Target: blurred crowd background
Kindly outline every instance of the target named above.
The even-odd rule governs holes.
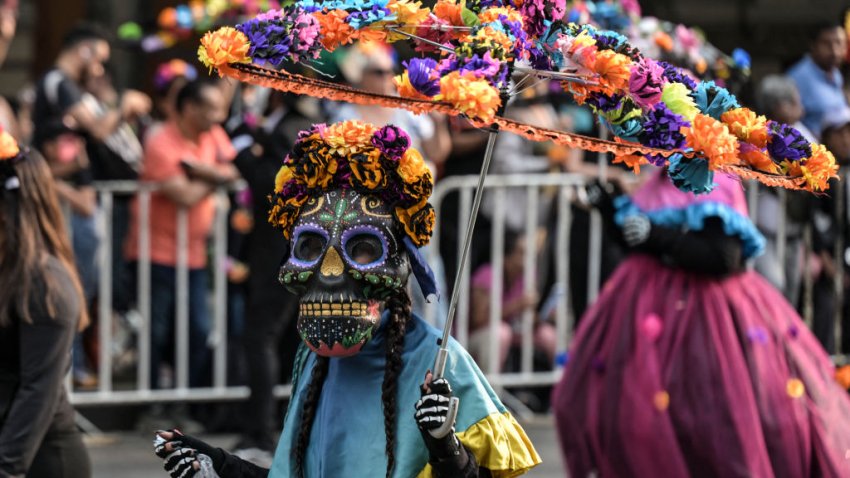
[[[151,31],[168,24],[176,3],[165,0],[3,0],[0,13],[0,125],[49,161],[64,204],[80,276],[95,323],[75,340],[72,379],[74,391],[97,390],[102,347],[110,347],[113,387],[137,383],[139,338],[143,320],[137,289],[140,226],[150,228],[150,312],[149,386],[156,390],[175,386],[173,330],[178,276],[174,244],[183,239],[188,245],[189,386],[203,387],[211,385],[211,268],[208,247],[217,207],[227,207],[226,311],[228,385],[252,385],[251,402],[221,406],[156,403],[112,421],[146,430],[179,426],[185,431],[239,431],[242,437],[237,449],[273,452],[277,410],[270,399],[274,385],[287,382],[298,337],[294,329],[297,302],[275,282],[283,238],[267,224],[266,195],[272,191],[274,175],[297,133],[312,123],[359,119],[379,124],[393,123],[407,130],[434,170],[437,188],[446,177],[478,173],[487,136],[461,119],[321,101],[210,78],[195,57],[199,32],[189,30],[151,46],[138,31]],[[842,178],[850,162],[849,54],[843,2],[820,0],[718,0],[714,2],[643,0],[643,13],[686,25],[697,25],[721,52],[744,46],[751,56],[740,72],[720,78],[745,103],[771,119],[794,125],[830,148],[840,163]],[[842,300],[850,254],[845,242],[848,213],[846,180],[823,197],[757,188],[752,215],[769,241],[767,253],[754,264],[805,316],[829,352],[850,351],[850,333],[836,340],[835,324],[850,320],[850,301]],[[533,295],[523,285],[526,248],[534,241],[541,273],[554,265],[554,195],[543,193],[536,209],[537,234],[527,235],[524,215],[508,214],[505,225],[500,356],[489,357],[487,324],[494,276],[489,229],[494,204],[486,198],[474,241],[470,287],[469,349],[479,362],[497,360],[502,370],[517,370],[517,323],[526,310],[537,315],[534,336],[536,369],[554,369],[558,363],[552,308],[554,273],[543,274]],[[629,192],[641,178],[593,154],[502,133],[497,141],[493,174],[576,173],[589,181],[600,176]],[[324,58],[321,72],[293,66],[296,73],[327,76],[365,90],[394,95],[393,77],[410,51],[372,43],[344,49]],[[603,135],[590,111],[573,103],[561,90],[541,81],[514,98],[507,116],[529,124],[594,136]],[[580,203],[573,204],[570,231],[570,315],[579,319],[586,307],[590,212]],[[447,298],[457,266],[458,195],[446,196],[440,217],[441,242],[433,245]],[[155,182],[160,189],[150,199],[150,223],[142,226],[133,184]],[[603,230],[600,279],[604,281],[623,255]],[[526,406],[541,413],[547,410],[545,391],[520,394]],[[175,223],[179,207],[188,210],[188,236],[180,240]],[[99,343],[101,317],[111,317],[111,344]],[[126,191],[110,196],[109,215],[105,214],[99,190]],[[509,207],[524,210],[525,195],[508,198]],[[101,268],[110,268],[111,285],[100,286]],[[112,261],[104,262],[98,251],[108,242]],[[100,299],[107,288],[111,297],[107,304]]]

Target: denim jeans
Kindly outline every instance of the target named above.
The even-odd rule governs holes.
[[[177,344],[175,336],[175,324],[177,300],[176,267],[151,264],[151,345],[150,384],[153,389],[159,388],[159,370],[161,362],[168,356],[176,357],[177,353],[168,353],[168,345]],[[189,385],[195,387],[209,385],[210,381],[209,361],[210,353],[207,342],[210,329],[210,324],[207,307],[208,278],[206,269],[190,269],[188,285],[189,345]],[[176,359],[174,365],[176,371]]]

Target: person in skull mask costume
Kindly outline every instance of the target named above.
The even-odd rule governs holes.
[[[196,476],[206,460],[220,477],[267,477],[319,478],[384,475],[389,478],[436,478],[515,477],[541,461],[521,427],[504,407],[466,351],[452,339],[445,377],[434,381],[429,368],[434,362],[440,332],[411,314],[406,285],[412,271],[425,294],[436,292],[432,273],[416,249],[429,241],[435,217],[428,200],[433,187],[431,174],[405,132],[391,124],[380,128],[353,120],[328,126],[321,124],[301,133],[276,178],[270,221],[279,226],[290,241],[279,276],[285,286],[300,296],[298,330],[302,339],[293,374],[293,394],[271,470],[262,469],[177,431],[159,432],[156,449],[171,477]],[[449,399],[453,396],[461,398],[457,420],[447,435],[435,437],[430,433],[447,421]]]

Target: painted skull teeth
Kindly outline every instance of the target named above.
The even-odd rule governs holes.
[[[367,315],[369,304],[366,302],[346,302],[338,303],[316,302],[310,302],[306,303],[302,302],[300,305],[300,314],[305,317],[354,316],[363,316]]]

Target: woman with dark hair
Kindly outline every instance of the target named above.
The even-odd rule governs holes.
[[[75,332],[84,328],[88,321],[82,289],[75,271],[73,256],[50,169],[40,156],[19,151],[18,146],[7,132],[0,134],[0,477],[21,476],[52,478],[87,478],[91,473],[88,455],[74,421],[74,415],[63,382],[70,365],[71,347]]]
[[[429,370],[435,362],[439,332],[411,312],[407,284],[411,271],[425,294],[434,294],[437,285],[418,249],[429,241],[434,220],[433,207],[427,202],[433,188],[430,171],[404,131],[392,125],[379,128],[367,123],[347,121],[328,126],[321,124],[301,133],[276,177],[270,220],[288,240],[278,280],[299,297],[297,329],[301,339],[293,371],[292,396],[271,470],[260,468],[175,430],[158,432],[156,453],[165,460],[165,468],[173,478],[220,476],[224,478],[329,478],[342,476],[464,478],[519,476],[541,461],[520,426],[500,401],[466,351],[453,339],[448,343],[445,376],[435,377]]]

